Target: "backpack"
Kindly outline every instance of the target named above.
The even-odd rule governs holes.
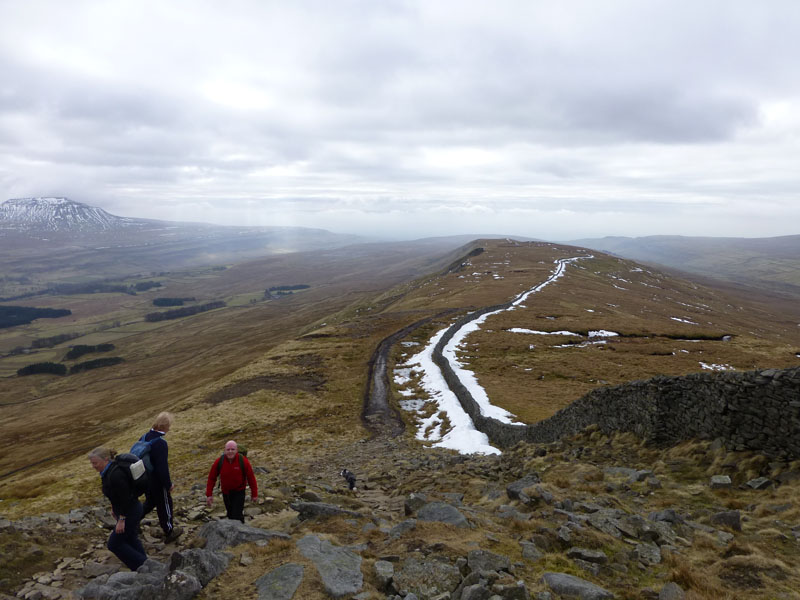
[[[124,471],[129,478],[131,485],[132,492],[137,498],[147,491],[149,480],[149,476],[145,467],[144,461],[134,454],[130,453],[123,453],[116,456],[114,460],[115,464]]]
[[[130,453],[142,459],[146,470],[149,474],[153,472],[153,466],[150,454],[152,444],[161,437],[156,437],[149,441],[145,441],[146,434],[145,434],[136,442],[135,442],[131,448]]]

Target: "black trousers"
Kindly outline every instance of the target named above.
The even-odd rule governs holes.
[[[223,494],[223,498],[226,509],[226,518],[234,520],[238,520],[244,523],[244,517],[243,513],[245,497],[245,490],[238,491],[231,491],[227,494]]]
[[[107,548],[119,558],[131,571],[135,571],[144,563],[147,558],[146,553],[138,536],[139,523],[142,517],[142,505],[137,500],[126,516],[125,531],[121,534],[116,533],[116,530],[112,530],[107,542]]]
[[[160,525],[166,535],[170,534],[174,527],[173,512],[173,501],[169,490],[157,484],[149,487],[145,495],[145,501],[143,505],[143,516],[147,514],[154,508],[156,509]]]

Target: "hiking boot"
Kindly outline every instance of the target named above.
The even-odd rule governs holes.
[[[183,534],[183,529],[178,526],[174,526],[170,533],[165,536],[164,541],[166,543],[170,543],[174,541]]]

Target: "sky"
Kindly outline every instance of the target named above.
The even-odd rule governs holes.
[[[291,0],[168,1],[0,0],[0,199],[36,196],[66,196],[122,216],[241,225],[289,225],[399,239],[456,234],[495,234],[558,240],[615,235],[639,236],[660,234],[765,237],[800,233],[800,3],[795,0],[499,0],[341,1]]]

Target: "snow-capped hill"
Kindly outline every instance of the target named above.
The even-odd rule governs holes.
[[[10,199],[0,205],[0,227],[22,230],[92,232],[113,230],[127,227],[136,223],[135,219],[115,216],[100,208],[91,206],[65,198],[53,197],[30,198]]]

